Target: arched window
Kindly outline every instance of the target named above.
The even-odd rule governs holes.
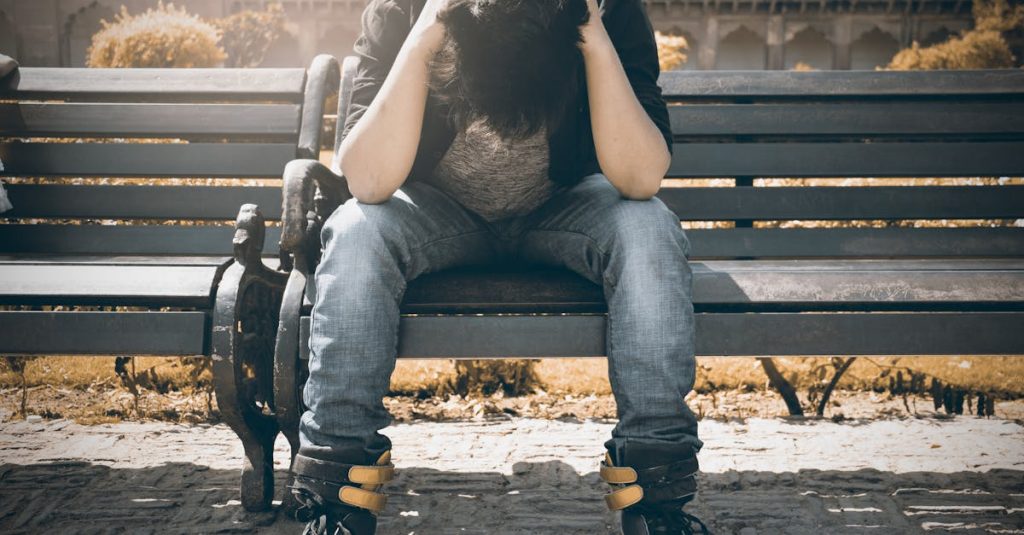
[[[823,33],[812,27],[808,26],[795,34],[792,39],[784,44],[784,66],[787,70],[792,69],[800,62],[815,69],[824,70],[831,69],[833,55],[832,44]]]
[[[745,26],[740,26],[721,39],[717,48],[715,68],[719,70],[760,70],[765,68],[766,58],[766,47],[764,38]]]
[[[899,50],[899,43],[895,37],[876,27],[858,37],[851,45],[851,69],[858,70],[872,70],[877,66],[885,66]]]

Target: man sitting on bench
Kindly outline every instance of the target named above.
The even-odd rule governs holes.
[[[293,489],[308,533],[372,534],[385,499],[379,487],[393,477],[390,440],[379,432],[392,420],[382,401],[395,365],[401,302],[408,282],[422,274],[457,266],[517,263],[567,267],[603,287],[608,307],[607,354],[619,421],[607,443],[600,476],[614,488],[606,504],[620,511],[624,534],[687,534],[704,524],[682,510],[696,493],[697,420],[683,401],[695,378],[695,342],[688,241],[676,215],[655,195],[670,164],[672,140],[667,107],[657,84],[659,69],[654,33],[640,0],[529,0],[372,0],[362,15],[363,30],[354,48],[360,59],[339,157],[352,197],[331,214],[322,230],[323,257],[309,288],[312,301],[309,376],[302,395],[309,410],[302,415]]]

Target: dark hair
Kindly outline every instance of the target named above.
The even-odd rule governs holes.
[[[463,129],[473,120],[482,119],[503,137],[517,139],[534,134],[543,126],[556,126],[571,98],[576,93],[578,69],[582,66],[580,26],[588,20],[589,15],[586,0],[451,0],[437,16],[447,29],[443,43],[430,63],[430,88],[438,99],[448,107],[448,120],[454,128]]]

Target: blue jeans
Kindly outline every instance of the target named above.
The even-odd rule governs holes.
[[[659,198],[641,201],[623,198],[602,173],[589,175],[571,187],[560,186],[546,203],[529,213],[490,222],[468,210],[443,191],[422,181],[407,182],[386,202],[368,205],[352,198],[335,210],[325,223],[321,234],[324,256],[309,284],[312,302],[309,377],[302,394],[308,408],[300,422],[301,448],[310,454],[360,446],[373,458],[391,447],[389,439],[378,432],[390,424],[391,416],[382,404],[396,360],[400,304],[408,282],[422,274],[456,266],[483,265],[512,261],[565,267],[602,286],[609,309],[606,338],[610,380],[619,420],[606,447],[623,446],[627,440],[701,449],[696,418],[683,401],[695,379],[695,353],[692,273],[688,261],[690,245],[677,217]]]

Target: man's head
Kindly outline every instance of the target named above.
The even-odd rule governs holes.
[[[579,46],[582,41],[579,27],[588,21],[587,0],[450,0],[437,17],[446,26],[446,38],[431,64],[431,89],[450,109],[449,118],[454,127],[461,129],[474,120],[481,119],[504,137],[516,139],[536,133],[541,126],[555,126],[577,88],[576,78],[582,62]]]

